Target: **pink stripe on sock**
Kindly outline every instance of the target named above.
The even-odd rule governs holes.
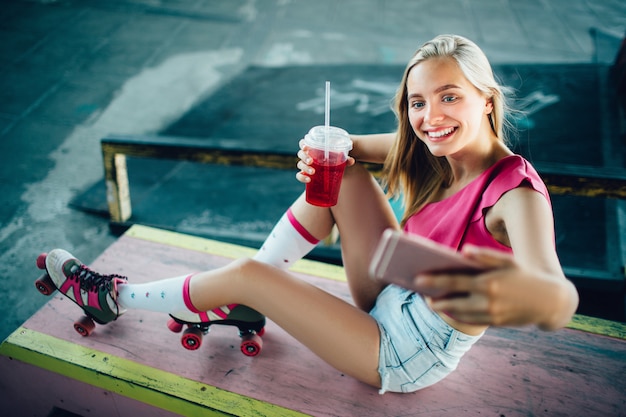
[[[314,244],[319,243],[319,239],[317,239],[308,232],[298,221],[293,214],[290,207],[286,213],[289,220],[291,224],[302,237],[306,239],[309,243]]]
[[[190,275],[186,277],[183,287],[183,296],[184,302],[187,308],[192,312],[198,314],[202,313],[202,311],[198,310],[192,303],[190,298],[189,289],[190,280],[194,274],[190,274]]]
[[[211,310],[211,311],[222,319],[227,319],[228,315],[228,313],[221,309],[223,308],[221,307]]]

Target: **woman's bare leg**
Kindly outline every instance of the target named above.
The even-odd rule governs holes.
[[[371,280],[368,275],[369,261],[383,231],[388,228],[399,228],[397,220],[380,186],[370,173],[360,163],[346,169],[337,205],[328,209],[307,204],[303,195],[292,205],[291,210],[295,217],[306,230],[320,240],[327,236],[335,223],[338,227],[341,241],[343,261],[352,296],[356,305],[367,312],[371,309],[383,286]]]
[[[346,302],[294,276],[287,271],[251,259],[241,259],[219,269],[198,274],[191,279],[189,290],[192,304],[199,310],[207,311],[222,305],[233,303],[244,304],[262,313],[310,349],[322,359],[337,369],[373,386],[380,387],[378,364],[380,338],[378,326],[375,320],[365,312]]]
[[[353,298],[358,308],[294,276],[287,271],[252,260],[240,260],[220,269],[199,274],[193,277],[190,284],[191,301],[198,310],[210,310],[216,307],[232,303],[244,304],[265,315],[331,365],[343,372],[373,386],[380,386],[378,367],[380,336],[377,322],[368,314],[382,288],[380,284],[373,282],[368,275],[369,259],[383,231],[390,227],[398,228],[397,220],[379,185],[367,170],[360,165],[354,165],[346,170],[342,184],[338,204],[330,209],[313,206],[307,203],[303,195],[290,207],[298,222],[312,235],[320,240],[329,234],[335,223],[340,231],[344,264]]]
[[[358,308],[312,285],[301,280],[284,270],[253,260],[239,260],[223,268],[195,275],[191,280],[189,291],[194,308],[204,311],[232,303],[244,304],[265,315],[331,365],[339,370],[373,386],[380,386],[378,367],[380,336],[377,323],[367,312],[373,305],[383,286],[372,281],[368,275],[369,259],[383,231],[390,227],[398,228],[397,220],[379,185],[367,170],[359,164],[346,169],[342,184],[338,204],[331,208],[321,208],[307,204],[303,194],[291,207],[291,211],[302,226],[314,237],[321,239],[329,234],[334,224],[339,227],[345,269],[353,298]]]

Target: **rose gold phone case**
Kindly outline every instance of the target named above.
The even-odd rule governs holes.
[[[406,287],[410,287],[416,275],[422,272],[433,271],[475,271],[480,269],[477,265],[465,258],[457,252],[447,247],[426,238],[415,235],[409,235],[404,232],[388,229],[383,234],[371,261],[369,271],[370,275],[373,279]]]

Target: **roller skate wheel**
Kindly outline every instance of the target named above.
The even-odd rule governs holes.
[[[261,337],[265,334],[265,327],[262,327],[258,332],[257,330],[256,334]]]
[[[88,336],[92,333],[95,328],[95,324],[92,319],[86,316],[83,317],[74,323],[74,329],[80,334],[84,337]]]
[[[263,343],[261,337],[257,334],[250,334],[242,337],[242,341],[240,346],[241,350],[244,355],[253,357],[258,355],[261,351]]]
[[[182,342],[183,347],[189,350],[197,350],[201,346],[202,342],[202,331],[197,328],[190,327],[185,330],[181,339],[181,344]]]
[[[175,333],[179,333],[182,331],[183,327],[184,326],[180,323],[179,323],[172,318],[170,318],[167,323],[167,328],[168,326],[169,330]]]
[[[44,270],[46,269],[46,262],[47,253],[42,253],[37,257],[36,261],[36,264],[39,269]]]
[[[55,285],[50,277],[47,273],[44,273],[35,281],[35,285],[38,291],[43,295],[48,296],[52,294],[56,289]]]

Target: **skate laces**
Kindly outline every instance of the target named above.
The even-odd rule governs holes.
[[[112,274],[106,275],[98,273],[81,264],[77,268],[71,275],[71,278],[78,281],[81,289],[87,292],[92,291],[97,292],[101,287],[105,287],[110,292],[115,289],[110,286],[112,281],[116,279],[127,281],[126,277],[116,274]],[[119,316],[119,305],[115,297],[111,297],[116,307],[116,316]]]

